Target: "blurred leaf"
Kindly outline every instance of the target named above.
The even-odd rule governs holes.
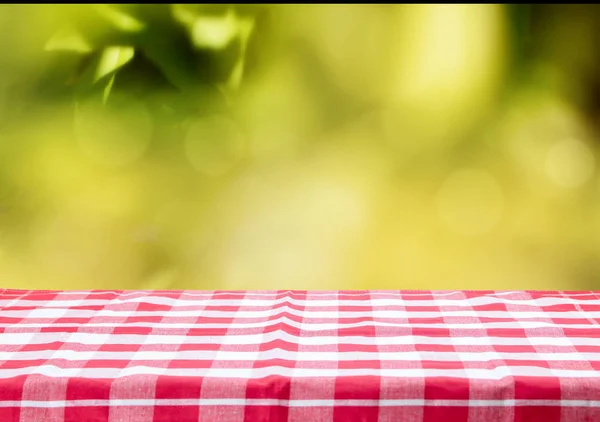
[[[160,69],[165,76],[173,85],[182,90],[188,89],[196,84],[197,64],[195,55],[189,39],[183,28],[173,25],[157,23],[153,30],[142,34],[139,40],[140,47],[148,58]]]
[[[131,60],[134,56],[134,48],[127,46],[117,46],[105,48],[100,59],[94,82],[96,82],[103,77],[123,66]]]
[[[113,74],[110,78],[108,83],[105,89],[104,88],[103,99],[103,104],[107,104],[106,103],[110,94],[110,92],[114,83],[115,77],[117,75]]]
[[[95,83],[98,81],[96,77],[97,70],[100,66],[100,62],[102,54],[101,52],[94,52],[82,60],[73,79],[74,91],[74,97],[80,99],[89,96],[98,91],[100,84]]]
[[[221,86],[229,93],[236,91],[239,89],[244,74],[246,62],[246,52],[248,47],[250,36],[254,28],[255,20],[252,18],[245,18],[239,22],[240,30],[239,28],[241,49],[236,62],[225,84]]]
[[[207,16],[201,16],[195,19],[192,25],[192,40],[195,46],[201,48],[221,49],[228,45],[238,33],[240,28],[237,20],[232,9],[229,9],[225,15],[221,17]]]
[[[198,15],[198,9],[193,7],[198,5],[180,4],[172,4],[171,8],[173,16],[176,20],[185,25],[192,25],[197,17]]]
[[[45,47],[45,51],[68,51],[82,53],[88,53],[92,51],[92,47],[81,34],[72,28],[69,27],[58,31],[48,42]]]
[[[100,5],[94,5],[95,10],[110,23],[122,31],[133,32],[141,31],[145,26],[142,22],[130,15],[122,11],[115,8],[111,5],[102,4]]]
[[[133,59],[124,66],[118,70],[118,78],[116,78],[114,88],[118,91],[128,91],[133,95],[142,98],[150,97],[167,92],[174,95],[178,92],[165,76],[158,66],[146,56],[144,52],[138,49],[135,53]]]

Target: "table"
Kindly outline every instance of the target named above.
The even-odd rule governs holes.
[[[600,421],[600,292],[514,291],[51,291],[4,290],[0,290],[0,421],[112,421],[151,422],[226,421],[237,422],[260,421],[404,421],[567,422]]]

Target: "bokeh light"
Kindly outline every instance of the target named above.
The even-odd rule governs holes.
[[[566,139],[555,143],[548,152],[546,159],[546,170],[549,176],[558,184],[565,187],[577,187],[589,180],[593,175],[595,164],[595,159],[589,148],[583,142],[573,139]]]

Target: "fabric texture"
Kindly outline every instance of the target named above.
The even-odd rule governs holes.
[[[0,290],[0,422],[106,421],[157,422],[225,421],[230,422],[268,421],[313,422],[350,421],[397,422],[477,421],[494,422],[569,422],[600,421],[600,292],[512,291],[48,291]]]

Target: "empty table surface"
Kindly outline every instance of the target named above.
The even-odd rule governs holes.
[[[43,291],[7,290],[0,290],[0,421],[129,421],[134,422],[247,421],[404,421],[567,422],[600,421],[600,292],[516,291]]]

